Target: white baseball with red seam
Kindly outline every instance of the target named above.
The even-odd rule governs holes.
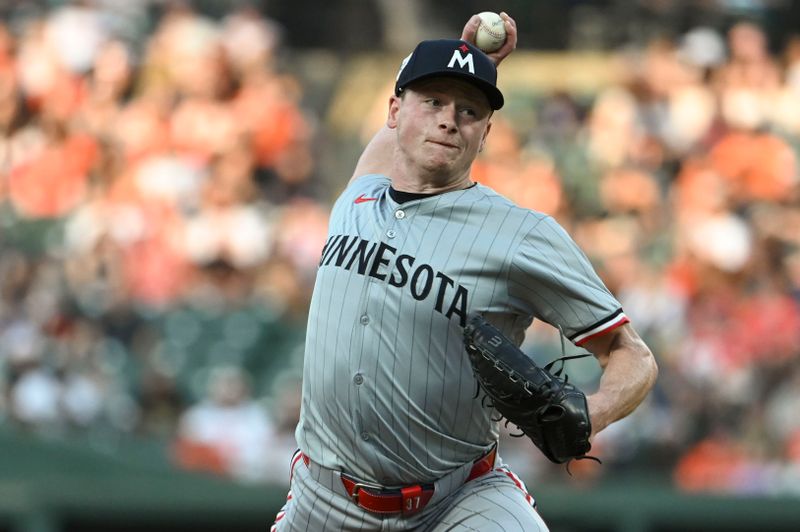
[[[506,39],[506,32],[504,22],[500,15],[491,11],[487,11],[477,14],[480,18],[480,23],[475,36],[475,43],[478,48],[487,53],[493,52],[501,48]]]

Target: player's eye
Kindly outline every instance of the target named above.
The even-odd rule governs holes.
[[[473,118],[477,116],[477,112],[475,109],[471,108],[464,108],[460,111],[465,115]]]
[[[441,101],[437,98],[429,98],[425,101],[430,105],[436,107],[442,106],[441,105]]]

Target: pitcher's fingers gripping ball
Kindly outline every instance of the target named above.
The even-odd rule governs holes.
[[[549,371],[551,364],[543,368],[536,364],[497,329],[480,315],[471,317],[464,330],[464,342],[475,375],[481,387],[489,398],[493,407],[531,439],[547,458],[556,463],[564,463],[573,459],[594,458],[585,456],[590,449],[591,426],[586,398],[583,392],[560,377],[560,370],[554,374]]]
[[[504,20],[497,13],[486,11],[478,14],[480,21],[475,37],[475,42],[478,48],[487,53],[490,53],[499,50],[503,45],[506,39],[506,32]]]
[[[515,20],[504,12],[497,14],[491,13],[491,21],[484,23],[482,17],[490,12],[484,12],[478,14],[472,15],[462,31],[461,40],[467,42],[471,43],[483,50],[494,64],[498,65],[516,49],[517,43],[517,29]],[[488,47],[492,46],[490,43],[499,41],[499,47],[490,52],[485,50],[479,45],[477,37],[478,31],[484,25],[483,33],[487,28],[494,27],[493,33],[497,36],[494,37],[490,35],[482,37],[481,45]],[[499,17],[501,21],[502,30],[496,26],[497,22],[495,17]],[[502,38],[498,37],[501,32]]]

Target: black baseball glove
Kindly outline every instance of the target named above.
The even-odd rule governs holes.
[[[591,426],[586,397],[583,392],[560,376],[561,370],[554,373],[549,372],[553,362],[541,368],[481,315],[472,316],[464,330],[464,341],[474,373],[480,386],[496,410],[528,436],[547,458],[556,463],[565,463],[573,459],[594,458],[585,455],[590,449]],[[578,357],[564,357],[561,361]]]

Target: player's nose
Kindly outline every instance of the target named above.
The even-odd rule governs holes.
[[[440,129],[450,132],[455,132],[457,129],[457,111],[455,105],[451,104],[443,105],[440,109],[438,115]]]

